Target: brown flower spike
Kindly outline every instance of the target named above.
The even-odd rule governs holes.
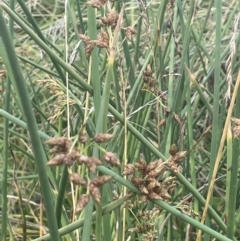
[[[79,174],[75,173],[71,173],[69,176],[71,182],[76,185],[81,185],[85,187],[87,186],[87,183]]]
[[[100,191],[98,187],[92,183],[90,183],[89,190],[91,194],[91,195],[96,203],[99,205],[101,202],[101,196]]]
[[[96,186],[100,186],[106,183],[110,180],[111,180],[112,177],[107,175],[105,175],[97,177],[91,181],[92,184]]]
[[[90,198],[88,194],[85,194],[81,195],[77,203],[76,208],[76,213],[80,213],[82,211],[89,201]]]
[[[98,134],[94,137],[94,141],[98,143],[101,143],[106,142],[112,139],[113,137],[113,135],[112,134],[104,133],[100,133]]]
[[[105,152],[104,157],[105,161],[113,165],[114,166],[121,167],[121,164],[117,157],[115,153],[109,152]]]

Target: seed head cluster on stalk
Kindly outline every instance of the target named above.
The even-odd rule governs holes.
[[[109,52],[109,35],[107,29],[109,27],[113,29],[116,27],[119,17],[119,14],[114,10],[116,9],[113,9],[109,10],[105,17],[101,17],[98,19],[98,23],[101,27],[101,31],[99,32],[97,36],[97,40],[91,40],[90,37],[82,34],[79,34],[79,36],[85,44],[85,54],[87,58],[89,58],[95,46],[99,48],[104,48],[108,50]],[[108,1],[106,0],[94,0],[92,1],[88,1],[87,4],[88,5],[95,8],[99,8],[104,6]],[[131,39],[132,35],[136,33],[136,30],[132,27],[127,27],[125,30],[127,38]]]
[[[161,211],[159,208],[154,207],[152,210],[139,210],[136,215],[138,220],[142,220],[141,221],[137,223],[135,227],[129,229],[128,231],[131,233],[138,233],[142,235],[144,241],[156,241],[157,239],[157,233],[155,221],[158,216],[160,215]]]
[[[162,200],[166,201],[171,198],[171,194],[176,184],[176,177],[171,176],[166,176],[165,173],[168,169],[172,172],[179,173],[179,165],[182,159],[186,155],[186,151],[180,152],[172,152],[171,158],[169,158],[165,164],[161,159],[151,162],[148,165],[145,160],[141,158],[139,161],[133,164],[127,164],[122,174],[129,176],[133,184],[140,190],[142,194],[141,199],[142,202],[146,202],[149,199]]]
[[[101,160],[93,156],[86,156],[81,153],[77,147],[75,147],[71,140],[64,137],[55,137],[45,141],[51,148],[49,153],[54,155],[47,163],[48,166],[52,166],[65,165],[70,167],[75,163],[78,165],[85,165],[90,172],[95,173],[98,165],[102,165],[103,163]],[[89,200],[89,195],[91,195],[96,204],[100,204],[101,200],[101,196],[99,187],[108,182],[112,177],[106,175],[98,176],[92,180],[87,180],[82,177],[77,173],[70,173],[69,176],[70,181],[75,185],[81,186],[86,189],[89,190],[89,194],[84,194],[80,196],[76,206],[76,213],[80,212],[85,207]],[[113,135],[106,133],[100,133],[92,139],[89,138],[87,134],[80,134],[78,139],[80,143],[86,143],[90,140],[94,140],[95,142],[100,143],[108,141],[112,139]],[[114,153],[106,151],[104,155],[104,160],[111,165],[121,167],[120,162]]]
[[[159,90],[156,91],[156,85],[158,85],[158,82],[154,76],[150,65],[149,64],[143,72],[143,74],[144,88],[146,89],[160,97],[163,101],[167,101],[167,97],[163,91]],[[182,122],[179,116],[175,113],[173,113],[173,117],[174,121],[180,125],[182,125]],[[168,106],[164,106],[165,116],[168,117],[171,111],[171,110]],[[159,129],[165,125],[166,121],[165,119],[162,119],[159,123],[158,125]]]

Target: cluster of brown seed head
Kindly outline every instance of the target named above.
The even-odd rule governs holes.
[[[134,29],[134,28],[129,26],[129,28],[128,26],[125,30],[126,37],[130,40],[131,39],[133,35],[137,33],[136,29]]]
[[[72,147],[72,142],[66,138],[64,137],[55,137],[44,142],[53,148],[49,150],[50,154],[56,154],[52,159],[51,158],[47,164],[47,165],[51,166],[64,165],[62,164],[69,166],[73,165],[74,161],[80,157],[81,155],[78,149]],[[72,149],[70,153],[69,150],[71,149],[72,148]]]
[[[108,182],[112,177],[110,176],[105,175],[103,176],[99,176],[90,181],[88,181],[81,177],[79,174],[75,173],[71,173],[70,176],[70,181],[75,185],[81,186],[86,189],[89,189],[90,194],[84,194],[80,196],[76,206],[76,213],[77,213],[81,212],[88,202],[91,195],[96,203],[99,204],[101,203],[101,196],[99,188],[102,185]]]
[[[103,29],[101,29],[101,30],[97,37],[97,40],[91,40],[90,37],[87,36],[82,34],[79,34],[80,37],[85,44],[86,45],[85,50],[86,57],[90,57],[91,54],[94,47],[95,46],[96,46],[100,48],[107,48],[108,50],[109,44],[109,36],[107,32]]]
[[[113,9],[109,10],[105,17],[101,17],[98,19],[98,23],[101,27],[101,31],[99,33],[97,37],[97,40],[93,40],[88,36],[81,34],[79,34],[80,38],[82,39],[86,46],[85,49],[85,54],[87,58],[89,58],[91,54],[94,47],[103,48],[109,50],[109,35],[107,31],[108,26],[109,27],[113,29],[116,27],[118,21],[119,15],[115,10],[116,9]],[[92,7],[97,8],[103,7],[108,1],[106,0],[91,0],[93,1],[88,1],[86,4]],[[128,39],[131,39],[131,36],[136,33],[136,30],[132,27],[127,27],[125,31]],[[113,2],[115,1],[110,1]]]
[[[155,77],[152,70],[150,65],[149,64],[143,72],[143,80],[145,84],[145,88],[147,88],[150,92],[155,93],[156,91],[155,85],[156,87],[158,84],[158,82]],[[157,93],[158,97],[159,95],[161,99],[166,101],[167,100],[167,96],[160,90],[158,90]]]
[[[141,221],[137,223],[137,224],[134,228],[130,228],[128,231],[130,232],[139,233],[141,234],[144,241],[153,241],[157,240],[157,233],[156,226],[155,222],[158,216],[160,215],[161,211],[159,208],[154,207],[152,210],[139,210],[136,215],[138,220],[142,220]]]
[[[144,202],[149,199],[160,200],[167,200],[171,198],[170,194],[173,190],[176,184],[176,177],[170,176],[165,176],[165,172],[168,170],[177,173],[179,172],[179,165],[183,156],[187,155],[185,151],[182,152],[172,153],[171,157],[170,157],[165,164],[161,159],[151,162],[148,165],[145,160],[141,159],[133,165],[134,164],[127,164],[123,173],[123,175],[128,175],[133,184],[140,190],[142,194],[141,197],[141,201]]]
[[[155,85],[159,84],[158,83],[156,79],[156,78],[153,77],[153,72],[150,65],[149,64],[143,72],[143,80],[145,84],[145,88],[146,88],[153,93],[157,92],[156,91]],[[167,100],[167,96],[160,90],[158,90],[157,93],[158,97],[159,95],[161,99],[165,101]],[[179,116],[175,113],[173,113],[173,118],[180,126],[182,123],[182,122]],[[164,106],[165,116],[168,117],[168,116],[171,111],[170,107]],[[167,120],[163,119],[158,123],[158,127],[160,128],[165,125],[166,121]]]
[[[75,163],[78,165],[85,165],[90,172],[95,173],[98,165],[102,165],[102,161],[94,156],[89,157],[81,154],[78,148],[73,145],[72,141],[64,137],[55,137],[46,141],[46,145],[47,144],[52,147],[49,153],[55,155],[48,161],[47,165],[50,166],[64,165],[71,166]],[[75,185],[79,185],[89,190],[90,195],[93,197],[94,200],[98,205],[101,201],[101,197],[99,187],[110,180],[112,176],[99,176],[91,180],[86,180],[77,173],[72,173],[72,171],[69,175],[71,182]],[[114,153],[110,152],[105,152],[104,156],[104,160],[111,165],[120,167],[120,162]],[[80,197],[76,206],[76,212],[80,212],[85,206],[89,200],[89,194],[84,194],[80,196]],[[108,141],[113,138],[113,135],[106,133],[100,133],[94,137],[93,140],[98,143],[102,143]],[[90,140],[87,134],[79,134],[79,143],[86,143]]]
[[[143,80],[145,84],[145,87],[151,91],[151,92],[155,92],[155,85],[158,84],[156,80],[157,79],[153,77],[153,72],[150,65],[149,64],[143,72]]]
[[[106,27],[110,27],[114,29],[117,23],[118,19],[118,17],[119,17],[117,12],[113,9],[105,16],[107,17],[101,17],[99,21],[98,22],[101,26]]]
[[[110,27],[114,28],[116,26],[118,19],[118,15],[115,10],[111,10],[105,17],[100,18],[99,23],[102,27],[100,32],[99,32],[97,36],[97,40],[91,40],[90,37],[89,37],[85,35],[79,34],[80,38],[82,39],[86,46],[85,51],[86,56],[89,58],[94,47],[95,46],[100,48],[104,48],[109,49],[109,36],[106,30],[105,31],[105,27]]]

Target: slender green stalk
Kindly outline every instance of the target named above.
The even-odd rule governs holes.
[[[21,7],[25,13],[30,23],[32,24],[33,28],[36,32],[39,37],[45,42],[46,42],[45,38],[42,33],[33,17],[32,16],[32,15],[26,6],[24,2],[25,1],[19,0],[18,1],[18,2]],[[61,78],[62,81],[66,80],[65,79],[65,77],[60,67],[57,62],[57,60],[56,62],[53,58],[51,59],[58,73]]]
[[[221,12],[222,2],[221,0],[219,1],[215,1],[216,13],[215,19],[216,25],[215,47],[215,53],[214,84],[214,94],[213,111],[212,132],[212,140],[216,140],[211,142],[211,153],[210,160],[209,181],[211,180],[213,170],[215,163],[219,142],[219,129],[219,110],[220,88],[220,84],[221,80],[220,73],[221,64],[220,60],[221,54]]]
[[[176,143],[182,151],[191,149],[181,164],[183,173],[168,173],[177,176],[179,183],[171,194],[173,202],[167,206],[162,206],[163,211],[161,218],[156,220],[154,229],[159,231],[158,239],[178,240],[187,239],[190,225],[205,231],[204,240],[209,240],[210,236],[222,239],[227,233],[228,239],[237,240],[240,233],[234,233],[234,227],[239,219],[237,205],[229,201],[231,196],[236,197],[237,184],[232,177],[233,173],[229,170],[226,184],[225,158],[234,163],[234,147],[228,142],[228,153],[224,142],[221,162],[219,166],[216,185],[213,201],[206,211],[210,220],[203,225],[194,217],[183,221],[177,208],[179,199],[193,200],[193,210],[198,211],[197,203],[203,206],[206,204],[205,195],[209,185],[201,178],[208,176],[211,139],[215,135],[211,132],[212,118],[218,119],[218,128],[220,133],[227,112],[223,99],[225,88],[226,69],[223,64],[229,54],[229,46],[224,47],[228,40],[232,19],[239,4],[233,5],[236,0],[224,3],[221,10],[223,14],[221,30],[224,35],[221,40],[222,52],[218,61],[221,65],[220,72],[221,79],[214,82],[219,84],[219,110],[214,110],[213,106],[216,96],[213,92],[216,57],[213,52],[215,24],[212,20],[215,13],[211,3],[184,0],[170,1],[164,0],[159,3],[152,1],[126,2],[122,24],[117,33],[122,33],[123,38],[116,41],[114,48],[117,57],[112,57],[111,48],[113,28],[106,27],[95,21],[104,19],[111,10],[120,8],[124,3],[120,1],[113,3],[109,1],[98,9],[87,6],[81,1],[76,2],[71,0],[66,11],[70,21],[63,39],[62,30],[53,43],[40,37],[48,27],[48,21],[59,20],[64,8],[63,3],[54,4],[54,10],[60,15],[54,16],[45,16],[41,19],[34,15],[28,17],[29,24],[22,16],[26,16],[19,7],[21,14],[13,11],[1,1],[0,5],[21,29],[16,40],[16,50],[20,56],[19,45],[25,43],[36,49],[40,48],[45,57],[35,62],[35,56],[27,54],[28,60],[23,61],[26,86],[31,81],[29,91],[40,132],[35,130],[43,140],[50,138],[45,134],[66,136],[65,106],[66,94],[74,104],[67,107],[69,120],[68,137],[72,136],[77,143],[78,133],[87,132],[90,138],[86,144],[78,145],[84,155],[95,156],[103,161],[105,166],[98,166],[96,174],[87,173],[89,169],[81,168],[74,164],[71,168],[84,178],[92,179],[103,174],[111,175],[113,180],[101,187],[101,204],[96,206],[92,199],[80,214],[79,219],[85,218],[84,222],[73,231],[66,210],[75,210],[76,197],[86,191],[83,187],[72,188],[72,193],[77,194],[71,203],[67,182],[67,167],[60,166],[52,173],[48,167],[46,172],[58,196],[53,198],[56,202],[56,212],[58,225],[68,228],[62,240],[90,239],[91,232],[95,234],[96,240],[124,240],[129,235],[129,239],[142,239],[142,234],[136,233],[128,233],[137,223],[141,225],[147,223],[138,216],[137,210],[148,211],[153,209],[154,204],[149,201],[146,208],[137,201],[133,202],[134,207],[127,210],[124,217],[120,204],[114,211],[103,216],[104,206],[113,201],[113,193],[122,196],[126,189],[137,193],[141,199],[142,195],[131,182],[121,177],[125,163],[134,164],[141,156],[148,164],[157,159],[167,161],[171,144]],[[29,159],[27,169],[33,162],[35,156],[25,150],[25,145],[29,143],[26,124],[19,120],[25,119],[21,112],[22,108],[16,94],[10,103],[12,116],[0,109],[0,115],[6,117],[10,123],[9,133],[11,137],[10,145],[25,160]],[[79,31],[94,40],[100,27],[108,31],[110,43],[109,49],[101,49],[95,46],[88,62],[84,52],[86,46],[79,38]],[[49,89],[37,86],[36,79],[44,80],[46,84],[50,78],[54,80],[57,87],[61,89],[63,100],[62,110],[57,113],[60,121],[50,123],[47,118],[55,108],[56,95],[49,96]],[[112,166],[103,160],[104,150],[114,152],[122,163],[121,168]],[[99,144],[92,142],[92,137],[101,132],[114,134],[114,138],[107,143]],[[37,179],[33,178],[24,194],[31,193],[29,201],[36,192]],[[69,79],[66,87],[59,80],[62,76],[56,71],[53,60]],[[124,39],[129,26],[135,26],[139,33],[128,39]],[[28,183],[29,177],[25,170],[16,172],[23,177],[19,183]],[[232,71],[234,75],[239,66],[237,53],[232,62]],[[65,52],[76,59],[68,63],[68,58],[64,57],[63,44],[65,40]],[[125,97],[121,94],[122,88],[119,79],[126,81]],[[226,197],[226,215],[232,215],[230,220],[224,220],[224,201]],[[48,10],[53,9],[51,4],[43,3],[38,6]],[[147,65],[151,66],[151,76],[146,80]],[[211,227],[208,222],[214,223],[215,233],[211,233]],[[240,43],[240,35],[236,35],[236,43]],[[226,196],[221,190],[226,187],[228,191]],[[184,71],[184,64],[191,70]],[[165,205],[165,200],[156,205]],[[32,23],[33,16],[38,24]],[[239,151],[236,147],[236,161]],[[218,231],[223,236],[215,236]],[[234,192],[229,194],[233,185]],[[166,124],[160,123],[165,118]],[[12,88],[17,89],[14,82]],[[161,97],[162,90],[166,94]],[[3,133],[4,125],[0,129]]]
[[[169,70],[170,73],[173,73],[174,69],[175,50],[175,46],[174,37],[172,33],[171,36],[169,38],[171,39],[169,44],[170,51]],[[172,106],[174,98],[173,99],[174,81],[174,76],[170,74],[169,78],[168,87],[168,106]],[[167,138],[165,150],[166,153],[170,148],[171,144],[171,139],[173,126],[170,126],[169,129],[169,134]],[[176,26],[177,18],[177,14],[178,10],[177,5],[175,5],[174,14],[174,18],[173,22],[172,31],[176,31],[177,25]]]
[[[2,229],[1,236],[1,240],[7,240],[7,235],[8,213],[7,209],[8,210],[7,206],[8,202],[7,196],[8,190],[8,184],[7,180],[8,176],[8,167],[9,147],[9,120],[6,118],[4,118],[4,122],[3,151],[3,157],[2,178],[2,191],[1,195],[2,197],[1,202],[2,210],[2,214],[1,231]],[[9,112],[10,110],[11,82],[9,77],[7,77],[6,80],[6,87],[4,99],[4,106],[6,111]],[[9,23],[10,28],[10,32],[13,38],[13,22],[11,18],[10,20],[10,25]],[[12,0],[10,2],[10,6],[13,10],[14,8],[15,2],[16,1]],[[10,225],[8,229],[11,229]]]
[[[200,52],[200,43],[204,40],[202,39],[203,35],[207,22],[208,21],[212,6],[213,2],[213,0],[211,0],[209,4],[208,5],[207,13],[206,14],[204,19],[204,23],[202,24],[200,34],[199,34],[197,39],[196,40],[197,44],[196,42],[196,48],[194,49],[194,53],[192,59],[191,57],[190,69],[192,69],[192,68],[195,63],[197,57],[197,53]],[[194,27],[193,29],[193,33],[197,32],[196,31]]]
[[[14,116],[6,112],[5,110],[1,109],[0,110],[0,115],[9,120],[13,123],[14,123],[19,126],[27,130],[28,129],[27,124]],[[42,138],[46,140],[50,138],[49,136],[44,133],[40,131],[38,131],[38,135]]]
[[[177,210],[172,208],[172,207],[167,204],[163,202],[158,200],[159,201],[153,201],[154,203],[158,205],[165,210],[167,210],[177,217],[184,221],[188,223],[190,223],[194,226],[202,230],[206,233],[214,237],[218,240],[225,241],[232,241],[232,240],[223,235],[218,232],[215,231],[207,226],[204,225],[188,216]]]
[[[129,123],[128,124],[128,130],[134,134],[137,138],[139,140],[158,158],[163,158],[161,159],[166,160],[165,156],[164,156],[143,136]],[[179,174],[177,176],[180,182],[189,189],[190,192],[196,197],[199,202],[203,205],[205,204],[205,200],[199,193],[186,179],[183,175]],[[209,213],[214,219],[219,226],[224,231],[226,231],[226,227],[224,223],[211,206],[209,206]],[[0,115],[4,116],[15,123],[24,128],[28,128],[27,127],[25,123],[13,117],[9,114],[0,109]],[[124,123],[122,117],[114,108],[110,106],[109,109],[112,114],[121,122]],[[40,132],[39,133],[41,137],[42,135],[42,138],[46,139],[50,138],[48,136]],[[115,178],[117,182],[120,178],[117,174]],[[104,169],[104,172],[107,176],[108,172],[107,169]]]
[[[8,188],[7,190],[8,184],[8,180],[7,182],[8,174],[8,167],[9,147],[9,137],[8,139],[9,133],[9,120],[6,118],[4,118],[4,132],[3,141],[4,139],[3,146],[3,158],[2,179],[2,191],[1,196],[2,196],[1,200],[2,206],[1,231],[2,229],[1,236],[1,240],[7,240],[6,233],[7,229],[8,217],[8,210],[7,206],[8,202],[7,196]],[[6,82],[5,101],[5,109],[8,113],[10,109],[10,89],[11,83],[9,78],[6,78]]]
[[[93,99],[95,111],[95,118],[96,134],[100,132],[97,127],[98,120],[100,111],[100,104],[99,100],[101,99],[101,85],[99,71],[99,62],[98,49],[94,48],[91,54],[91,70],[89,73],[91,79],[91,83],[93,87],[94,96]],[[93,207],[94,203],[92,199],[92,197],[90,201],[88,204],[85,213],[85,215],[89,218],[85,219],[83,230],[83,235],[82,240],[85,241],[89,240],[91,231],[91,223],[93,212]],[[89,6],[88,9],[88,28],[89,34],[88,32],[89,37],[93,40],[97,40],[97,31],[96,20],[95,9]],[[96,209],[97,209],[96,214],[96,240],[99,241],[101,240],[102,232],[102,217],[101,215],[102,211],[101,206],[97,206]],[[99,158],[99,153],[98,149],[94,146],[93,155],[98,158]],[[93,179],[95,175],[91,174],[90,173],[90,178]]]
[[[13,150],[10,150],[13,158],[14,163],[13,166],[13,175],[14,183],[18,198],[19,198],[19,204],[21,212],[22,226],[22,239],[23,241],[27,241],[26,223],[25,208],[23,204],[22,196],[20,188],[18,184],[18,182],[16,176],[16,161],[17,161],[12,151]]]
[[[54,212],[51,191],[48,179],[46,172],[45,162],[46,158],[42,145],[41,141],[38,135],[36,121],[33,114],[29,97],[22,74],[16,55],[15,51],[8,32],[6,26],[2,13],[2,9],[0,9],[0,23],[1,27],[0,36],[0,52],[8,71],[11,80],[14,84],[17,93],[23,109],[23,112],[26,118],[31,141],[36,164],[42,189],[46,211],[50,234],[53,240],[60,241],[60,237],[58,233],[56,220]]]
[[[67,226],[62,228],[59,230],[59,234],[62,236],[68,234],[68,233],[73,231],[83,226],[85,222],[84,218],[74,222]],[[126,197],[121,198],[103,207],[102,211],[102,215],[106,215],[108,213],[112,211],[121,205],[128,199],[130,198],[130,196],[126,196]],[[46,240],[51,240],[51,238],[49,234],[48,234],[38,238],[31,241],[35,241]],[[92,219],[91,221],[94,221],[96,218],[96,212],[93,212]]]
[[[153,201],[155,204],[161,207],[165,210],[167,210],[174,215],[179,218],[188,223],[190,223],[194,226],[199,228],[203,230],[207,233],[216,238],[219,240],[226,241],[232,241],[221,234],[195,220],[192,218],[181,212],[169,205],[162,201],[157,200],[159,201]],[[83,220],[79,220],[59,230],[60,235],[63,235],[78,228],[83,225],[84,221]],[[108,212],[110,211],[117,206],[122,204],[123,199],[127,197],[120,199],[108,205],[104,208],[103,209],[103,213],[105,212],[104,211]],[[121,177],[117,177],[118,175],[104,167],[101,167],[97,168],[101,171],[105,171],[104,172],[106,175],[107,173],[116,177],[116,181],[122,179],[122,180],[125,184],[128,182]],[[49,240],[49,235],[46,235],[42,237],[34,240],[32,241]],[[128,185],[129,188],[139,194],[141,193],[134,186]],[[95,213],[93,213],[93,221],[95,217]]]
[[[129,123],[128,124],[128,130],[132,132],[157,158],[161,158],[166,161],[166,158],[143,136]],[[128,187],[130,189],[138,193],[138,190],[130,183],[125,181],[123,178],[104,167],[98,167],[98,170],[104,173],[104,174],[113,176],[116,181],[122,183]],[[202,205],[206,204],[204,198],[200,195],[196,189],[192,187],[190,183],[186,180],[184,176],[179,173],[177,176],[181,183],[186,186]],[[222,220],[217,214],[211,206],[209,206],[209,212],[216,222],[222,229],[224,231],[226,231],[226,227]],[[26,128],[26,125],[15,118],[12,118],[11,115],[0,110],[0,114],[4,114],[10,120],[15,122],[24,128]],[[120,114],[116,112],[115,108],[110,107],[110,110],[119,121],[124,122]],[[47,136],[42,134],[42,138],[46,139],[50,138]]]
[[[94,103],[95,113],[96,118],[95,123],[97,123],[97,121],[99,114],[100,108],[100,104],[99,100],[101,99],[101,85],[99,69],[99,65],[100,61],[99,60],[98,49],[96,48],[94,48],[91,55],[92,60],[91,79],[91,85],[93,88],[94,92],[93,99]],[[95,9],[91,7],[88,7],[88,34],[89,36],[92,40],[96,40],[97,38],[97,27],[96,20]]]
[[[67,165],[66,167],[65,165],[61,171],[62,173],[59,186],[59,190],[56,202],[55,209],[56,217],[59,229],[61,226],[61,221],[62,207],[64,199],[66,189],[68,178],[68,172]]]
[[[212,135],[211,139],[215,141],[211,141],[210,165],[209,174],[208,178],[209,184],[212,177],[214,168],[218,149],[220,135],[219,130],[220,130],[219,121],[219,109],[220,91],[220,87],[221,79],[220,75],[221,63],[220,61],[221,57],[221,37],[222,7],[222,1],[220,0],[219,1],[215,1],[215,6],[216,10],[215,15],[216,30],[215,39],[215,52],[214,50],[215,56],[214,77],[214,93],[213,110],[212,131]],[[200,241],[201,239],[201,233],[200,229],[198,233],[197,240]],[[204,241],[207,241],[211,238],[207,235],[204,236]],[[210,220],[208,218],[206,223],[210,226],[211,224]],[[202,217],[202,220],[205,219],[205,217]]]
[[[166,160],[166,158],[143,136],[129,123],[128,124],[128,130],[134,134],[151,152],[158,158],[163,158],[161,159]],[[177,176],[180,182],[188,188],[192,194],[196,197],[199,202],[203,205],[205,204],[205,199],[200,195],[196,189],[192,187],[191,183],[189,183],[183,175],[179,174]],[[211,206],[209,206],[209,212],[216,222],[221,228],[222,230],[226,231],[226,227],[224,223]],[[25,123],[13,117],[9,114],[0,109],[0,115],[4,116],[15,123],[16,123],[24,128],[28,128],[27,127]],[[124,123],[122,117],[113,107],[109,106],[110,111],[120,122]],[[48,136],[40,132],[39,133],[42,137],[42,138],[46,139],[50,138]],[[115,180],[118,181],[118,178]]]
[[[168,159],[157,149],[143,136],[128,122],[128,130],[140,141],[145,145],[145,147],[149,149],[152,153],[154,155],[158,158],[162,158],[163,161],[165,161]],[[183,175],[179,173],[177,176],[178,180],[187,188],[202,205],[205,205],[205,200],[203,197],[191,184]],[[209,206],[209,213],[214,219],[224,232],[226,232],[226,226],[219,215],[217,214],[211,206]],[[122,123],[124,123],[122,116],[118,113],[116,111],[113,107],[109,106],[109,111]]]
[[[189,87],[187,90],[187,114],[187,126],[188,136],[187,134],[188,140],[188,147],[190,151],[194,146],[193,137],[193,128],[192,124],[193,120],[191,101],[190,86],[190,77],[189,80]],[[190,152],[189,158],[190,168],[191,171],[190,174],[193,187],[197,188],[197,181],[196,168],[195,170],[196,164],[195,159],[194,152]],[[194,211],[199,212],[199,204],[197,200],[195,200],[194,203]]]
[[[81,84],[84,89],[91,93],[93,92],[93,91],[92,87],[87,84],[85,80],[80,77],[71,67],[70,65],[66,64],[64,60],[57,55],[51,48],[47,46],[47,44],[38,37],[22,20],[9,8],[4,4],[2,3],[0,3],[0,5],[13,19],[31,38],[44,50],[49,54],[49,56],[53,58],[62,68],[68,72],[70,76],[71,76]]]

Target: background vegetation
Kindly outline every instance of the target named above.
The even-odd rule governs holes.
[[[1,104],[0,115],[1,149],[0,170],[1,190],[1,240],[117,240],[240,240],[240,214],[239,206],[240,190],[238,175],[239,150],[240,96],[238,88],[240,80],[240,2],[236,0],[226,1],[216,0],[166,1],[120,1],[95,0],[87,1],[12,1],[0,1],[0,52]]]

